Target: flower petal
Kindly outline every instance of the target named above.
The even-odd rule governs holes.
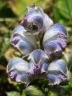
[[[36,67],[32,61],[28,64],[29,66],[28,65],[29,69],[27,72],[28,74],[32,75],[33,79],[33,80],[40,79],[45,79],[46,78],[46,74],[48,69],[48,63],[46,61],[42,63],[40,64],[42,65],[37,66]]]
[[[55,41],[51,41],[44,44],[44,49],[46,53],[50,56],[54,58],[55,57],[53,56],[58,57],[62,55],[62,49],[60,45],[54,40]]]
[[[42,9],[42,8],[35,4],[31,4],[31,5],[27,7],[28,11],[28,13],[27,13],[25,18],[22,20],[21,25],[23,25],[27,31],[28,32],[29,31],[32,35],[33,33],[36,34],[34,33],[39,31],[40,32],[42,30],[43,26],[43,17],[44,13]]]
[[[64,81],[67,80],[67,66],[65,61],[61,59],[60,60],[56,60],[51,63],[50,64],[48,68],[48,72],[47,76],[49,80],[49,85],[54,85],[59,84]]]
[[[7,72],[10,78],[15,81],[17,82],[26,83],[24,84],[29,84],[31,80],[31,75],[30,75],[26,73],[28,70],[28,63],[22,59],[17,57],[13,58],[9,61],[9,62],[7,66]]]
[[[49,31],[48,29],[44,36],[43,40],[43,44],[45,52],[49,55],[53,54],[56,55],[56,54],[59,55],[60,55],[61,52],[62,55],[62,49],[66,47],[67,43],[67,32],[64,26],[60,24],[57,24],[53,25],[53,26],[49,28]],[[58,53],[59,53],[59,54],[58,54]]]
[[[10,70],[17,69],[19,71],[23,71],[24,72],[25,70],[25,73],[28,69],[28,63],[22,59],[17,57],[13,58],[9,61],[9,62],[7,66],[7,72],[12,71]]]
[[[21,25],[23,25],[27,31],[27,34],[29,31],[29,33],[34,35],[38,35],[38,33],[43,32],[45,32],[52,24],[53,26],[53,21],[46,15],[48,14],[45,14],[41,7],[36,4],[31,4],[31,5],[27,7],[28,11],[28,12],[24,18],[21,23]]]
[[[21,54],[26,55],[33,51],[37,46],[36,41],[33,35],[26,35],[25,33],[26,31],[23,26],[20,25],[18,26],[14,29],[14,33],[11,39],[11,44],[21,52]]]
[[[48,57],[45,53],[45,52],[40,49],[37,49],[33,51],[30,55],[28,59],[30,59],[29,67],[29,71],[27,71],[31,74],[38,74],[42,73],[47,72],[48,66],[48,62],[47,62],[49,58]]]
[[[48,15],[44,13],[43,26],[43,31],[46,32],[49,27],[53,25],[53,22]]]
[[[28,12],[33,12],[34,11],[39,13],[43,15],[43,13],[44,13],[42,8],[36,4],[32,4],[27,7]]]
[[[33,61],[35,65],[38,65],[41,61],[42,60],[48,60],[49,58],[44,51],[40,49],[37,49],[33,51],[28,58],[29,60]]]
[[[41,69],[41,73],[47,72],[48,68],[48,62],[46,60],[42,60],[41,63],[42,64]]]
[[[37,75],[40,73],[41,73],[41,66],[35,66],[33,62],[32,61],[30,62],[28,67],[29,67],[28,73],[32,75],[38,74]]]

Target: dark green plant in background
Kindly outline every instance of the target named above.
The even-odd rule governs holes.
[[[16,50],[10,45],[11,35],[12,33],[13,35],[13,30],[16,26],[20,24],[21,21],[24,17],[27,12],[26,7],[31,4],[34,3],[35,3],[42,7],[43,8],[45,13],[49,15],[49,16],[54,22],[55,23],[59,23],[65,25],[67,32],[68,30],[68,35],[67,46],[65,50],[63,50],[64,52],[64,56],[58,58],[64,59],[66,61],[67,65],[69,71],[72,72],[72,64],[71,66],[72,60],[72,55],[65,52],[70,52],[71,54],[72,41],[71,43],[72,35],[72,28],[71,30],[72,22],[72,13],[71,9],[72,9],[71,5],[72,1],[70,0],[25,0],[20,0],[14,1],[16,0],[12,0],[6,1],[8,0],[3,0],[1,1],[0,2],[0,35],[0,70],[2,74],[0,77],[0,85],[1,87],[0,92],[0,96],[19,96],[71,96],[72,94],[71,90],[72,86],[72,82],[71,78],[67,83],[67,81],[58,85],[50,86],[48,85],[48,81],[49,80],[45,79],[40,80],[39,77],[37,77],[38,79],[35,80],[30,83],[27,87],[20,83],[13,82],[8,78],[5,70],[6,68],[7,62],[13,57],[21,58],[20,52],[19,54],[17,50]],[[37,42],[38,41],[40,40],[37,38],[42,38],[41,40],[43,39],[42,34],[41,36],[36,38]],[[37,48],[40,48],[41,45],[42,51],[44,47],[43,47],[41,42],[39,47],[38,45]],[[30,60],[27,60],[27,57],[24,57],[24,61],[25,59],[28,63]],[[52,59],[49,61],[45,61],[50,63],[48,64],[50,64]],[[71,77],[71,73],[69,73],[70,75]],[[36,43],[39,44],[39,42]],[[6,87],[3,86],[7,85],[6,86]],[[31,26],[30,28],[32,28]],[[43,78],[45,78],[44,76]],[[69,76],[68,78],[70,78]]]

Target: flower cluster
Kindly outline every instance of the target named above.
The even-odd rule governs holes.
[[[14,32],[11,39],[11,43],[15,48],[19,50],[22,55],[22,58],[16,57],[11,59],[8,64],[7,67],[7,72],[12,81],[13,79],[14,81],[23,83],[27,85],[31,82],[37,79],[48,79],[48,84],[51,85],[56,85],[67,80],[67,76],[68,70],[66,63],[61,57],[63,54],[62,50],[66,47],[67,43],[67,32],[65,28],[62,24],[54,24],[53,26],[53,21],[49,18],[47,14],[45,14],[41,7],[35,4],[31,4],[31,5],[27,7],[28,12],[27,13],[24,18],[21,22],[14,30]],[[27,60],[23,59],[23,58],[27,57]]]

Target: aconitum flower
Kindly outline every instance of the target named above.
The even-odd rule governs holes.
[[[54,24],[53,26],[53,21],[45,14],[41,7],[35,4],[31,4],[31,5],[27,7],[28,11],[26,15],[19,25],[14,29],[14,32],[11,39],[11,43],[15,48],[19,50],[22,55],[23,56],[22,58],[16,57],[11,59],[8,64],[7,67],[7,71],[8,75],[11,79],[12,80],[23,83],[27,85],[31,82],[32,82],[37,79],[47,79],[49,85],[56,85],[61,83],[62,82],[66,81],[68,77],[68,69],[66,63],[63,59],[61,59],[62,54],[62,50],[66,47],[67,43],[67,32],[65,28],[62,24]],[[27,61],[25,61],[24,58],[26,55]]]
[[[31,79],[31,75],[25,72],[29,71],[28,70],[28,62],[27,62],[24,60],[18,57],[14,57],[16,58],[12,58],[9,62],[7,66],[7,72],[9,76],[11,79],[12,80],[14,81],[23,83],[27,85],[30,83]]]
[[[27,55],[35,49],[37,48],[37,46],[35,38],[33,35],[26,35],[25,33],[26,31],[23,26],[20,25],[18,26],[14,29],[14,31],[13,35],[11,39],[11,44],[20,51],[22,55]]]
[[[46,74],[48,69],[48,57],[45,52],[39,49],[35,50],[31,53],[31,54],[28,59],[30,59],[30,61],[28,62],[18,57],[12,58],[9,62],[7,66],[7,72],[9,76],[11,79],[12,80],[18,82],[25,83],[27,85],[32,81],[36,79],[40,79],[38,78],[42,79],[46,78]]]
[[[40,49],[36,49],[38,50],[34,50],[30,55],[30,56],[27,58],[31,60],[28,62],[18,57],[12,58],[9,62],[7,66],[7,72],[9,76],[11,79],[11,80],[15,80],[14,81],[23,83],[27,85],[31,82],[36,79],[43,79],[48,78],[49,82],[49,85],[55,85],[60,83],[66,80],[67,80],[67,69],[68,71],[65,61],[61,59],[59,60],[55,60],[50,63],[48,63],[49,58],[48,57],[45,52]]]
[[[33,51],[28,58],[30,60],[29,65],[29,71],[27,71],[31,74],[37,74],[40,73],[38,74],[46,72],[48,68],[48,59],[49,59],[46,53],[40,49],[37,49]]]
[[[45,52],[49,55],[54,56],[55,55],[56,56],[60,56],[62,53],[62,49],[66,47],[67,43],[67,32],[65,28],[62,24],[55,24],[52,26],[45,32],[43,40],[43,44]]]
[[[59,84],[64,81],[67,80],[67,70],[68,72],[67,66],[65,61],[61,59],[57,60],[56,60],[50,63],[50,65],[48,67],[48,72],[47,76],[49,81],[49,85],[54,85]]]
[[[31,5],[27,7],[28,12],[27,13],[23,20],[22,19],[21,25],[24,26],[25,29],[27,30],[26,33],[37,35],[39,33],[43,31],[46,31],[52,24],[53,26],[53,21],[49,18],[47,14],[45,14],[41,7],[35,4],[31,4]]]
[[[56,56],[61,56],[62,54],[62,49],[66,47],[67,43],[67,32],[65,28],[62,24],[55,24],[49,28],[45,33],[43,39],[44,40],[40,40],[44,42],[41,42],[41,44],[44,48],[44,51],[49,55],[47,56],[51,56],[51,57],[55,55]],[[26,55],[31,53],[31,52],[37,48],[37,41],[35,40],[35,36],[33,35],[28,35],[25,33],[26,31],[22,25],[17,26],[14,30],[14,33],[11,39],[11,44],[20,51],[22,55]]]

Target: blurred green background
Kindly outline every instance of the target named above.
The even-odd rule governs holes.
[[[43,8],[45,13],[47,13],[54,22],[55,23],[59,23],[63,24],[66,28],[68,32],[68,39],[67,46],[65,50],[65,52],[71,53],[72,55],[72,0],[0,0],[0,96],[39,96],[37,95],[25,95],[27,94],[20,95],[19,92],[20,91],[19,87],[16,82],[11,82],[8,77],[6,71],[6,67],[9,60],[13,57],[13,53],[16,54],[20,54],[11,46],[10,42],[10,38],[12,33],[15,26],[17,26],[24,17],[26,12],[26,7],[30,4],[35,3],[39,5]],[[72,96],[72,90],[71,92],[72,86],[72,81],[69,81],[70,85],[69,86],[65,85],[61,91],[60,89],[61,93],[59,94],[57,93],[60,93],[55,90],[59,89],[57,87],[54,91],[53,88],[50,88],[49,92],[48,90],[48,95],[46,96]],[[70,63],[70,70],[72,73],[72,62],[71,60]],[[23,84],[21,87],[25,88],[24,87]],[[72,60],[72,56],[71,59]]]

